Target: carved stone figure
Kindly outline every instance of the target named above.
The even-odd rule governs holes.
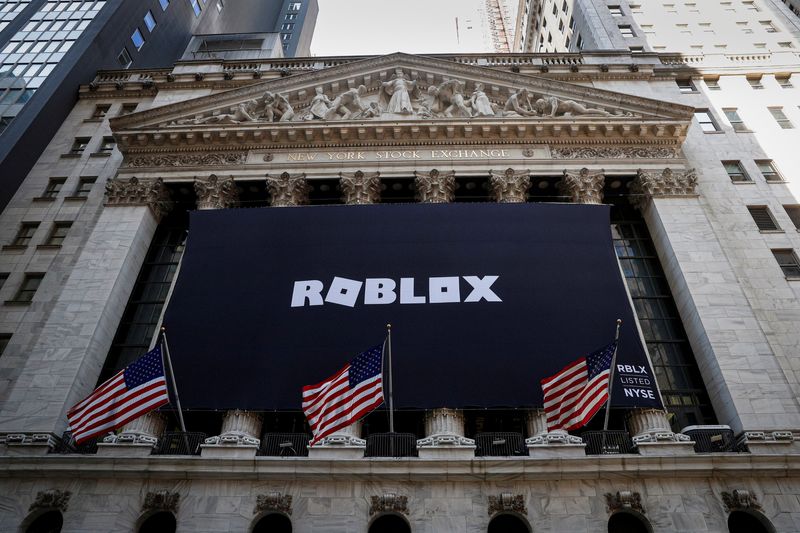
[[[247,102],[243,102],[232,108],[230,113],[222,113],[194,120],[195,124],[232,124],[255,121],[254,113],[258,104],[257,100],[248,100]]]
[[[527,515],[527,509],[524,495],[520,494],[501,493],[499,496],[488,496],[488,514],[491,516],[497,513],[508,512],[517,513],[523,515]]]
[[[71,495],[71,491],[64,491],[56,489],[44,491],[38,492],[34,501],[29,508],[29,512],[40,510],[58,509],[62,512],[66,512]]]
[[[613,114],[601,109],[593,108],[589,108],[579,103],[572,100],[562,100],[554,96],[542,98],[537,100],[535,105],[536,109],[541,115],[550,117],[563,116],[576,116],[583,115],[606,116],[613,116]]]
[[[283,494],[277,491],[266,494],[261,494],[257,495],[256,505],[253,513],[269,512],[280,513],[288,515],[292,515],[292,504],[293,496],[289,494]]]
[[[463,96],[464,82],[457,80],[448,80],[436,86],[429,87],[428,91],[434,98],[432,108],[434,113],[438,112],[442,113],[444,117],[472,117],[472,112],[467,106]]]
[[[262,97],[263,106],[259,117],[269,122],[277,121],[284,122],[291,121],[295,113],[287,98],[283,95],[279,93],[273,93],[267,90]]]
[[[361,101],[361,97],[366,93],[366,88],[363,84],[358,87],[349,89],[335,98],[324,117],[327,120],[331,120],[356,118],[371,108]]]
[[[474,116],[494,116],[495,112],[490,101],[484,91],[484,85],[481,83],[477,83],[470,99],[470,104]]]
[[[312,99],[310,103],[307,119],[324,119],[328,113],[332,106],[332,102],[323,92],[322,87],[317,87],[315,90],[316,94]]]
[[[389,113],[406,114],[413,114],[413,110],[411,102],[411,97],[418,98],[417,82],[406,79],[403,69],[396,69],[395,73],[391,81],[381,83],[379,94],[379,101],[384,111]]]
[[[523,88],[518,91],[511,94],[507,100],[504,107],[504,116],[536,116],[537,112],[534,110],[530,100],[532,95],[527,89]]]

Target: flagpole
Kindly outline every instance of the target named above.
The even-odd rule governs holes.
[[[187,432],[182,412],[182,408],[180,402],[177,385],[169,351],[166,335],[166,328],[162,326],[161,329],[161,337],[164,349],[164,353],[167,363],[175,395],[181,429],[184,434],[184,439],[187,451],[187,453],[191,453],[189,446]]]
[[[615,347],[611,363],[608,387],[608,397],[606,405],[606,410],[603,430],[605,439],[605,433],[608,429],[609,420],[611,404],[611,398],[613,387],[613,380],[618,347],[620,327],[622,323],[622,319],[617,319],[616,324],[615,343]]]
[[[391,324],[387,322],[387,337],[388,377],[389,391],[388,395],[389,401],[389,431],[392,435],[394,432],[394,424],[393,401],[393,391],[392,368],[391,341]]]

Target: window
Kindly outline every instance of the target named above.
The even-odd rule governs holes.
[[[95,109],[90,119],[98,120],[102,120],[107,114],[110,108],[110,104],[100,104],[95,106]]]
[[[608,8],[612,16],[619,17],[625,16],[620,5],[609,5]]]
[[[22,283],[13,300],[13,302],[22,302],[24,303],[31,302],[36,292],[39,287],[44,276],[42,273],[26,273]]]
[[[773,249],[772,252],[777,262],[787,279],[800,279],[800,264],[796,255],[792,249]]]
[[[692,93],[697,91],[691,79],[687,78],[688,79],[676,79],[676,83],[681,93]]]
[[[216,8],[218,12],[220,12],[222,11],[224,7],[224,3],[223,0],[218,0],[216,3]]]
[[[564,24],[563,20],[559,20],[559,28],[558,26],[559,31],[563,32],[564,30]]]
[[[726,117],[729,121],[734,131],[738,132],[749,131],[749,130],[741,118],[738,114],[738,110],[735,108],[724,108],[723,111]]]
[[[640,54],[644,52],[644,48],[640,46],[636,46],[632,47],[629,47],[630,52],[634,54]]]
[[[766,20],[768,21],[759,21],[762,26],[763,29],[768,33],[774,33],[778,32],[778,31],[772,23],[773,22]]]
[[[706,85],[709,90],[721,90],[721,87],[719,85],[719,78],[705,78],[704,80]]]
[[[143,20],[149,32],[152,32],[153,30],[156,26],[156,22],[150,10],[148,10]]]
[[[169,5],[169,0],[159,0],[160,5],[162,9],[162,11],[165,11]]]
[[[16,236],[12,242],[12,246],[21,247],[27,246],[31,241],[39,225],[39,222],[22,222]]]
[[[287,33],[280,34],[283,41],[289,41],[291,38],[291,34]]]
[[[795,127],[792,123],[784,113],[783,108],[779,107],[769,107],[769,111],[778,124],[782,129],[792,129]]]
[[[761,76],[757,76],[755,77],[747,77],[747,80],[750,85],[753,89],[758,89],[756,90],[764,89]]]
[[[740,162],[741,161],[722,161],[724,168],[732,182],[749,182],[752,180],[750,178],[744,170]]]
[[[73,194],[73,197],[78,198],[87,198],[97,178],[95,177],[80,177],[78,185]]]
[[[709,110],[699,110],[694,113],[695,117],[700,125],[703,132],[716,132],[720,131]]]
[[[768,207],[766,206],[748,206],[747,208],[755,223],[760,231],[779,231],[780,228],[774,219]]]
[[[302,3],[300,2],[293,2],[295,3],[290,3],[288,7],[288,11],[300,11]]]
[[[779,42],[778,45],[779,47],[784,48],[793,48],[793,46],[792,42]]]
[[[744,7],[748,10],[757,11],[759,11],[759,8],[755,5],[754,1],[744,1],[743,3]]]
[[[78,156],[82,154],[85,150],[90,142],[90,138],[86,137],[80,137],[76,138],[70,150],[69,154]]]
[[[791,74],[780,75],[776,74],[775,78],[780,87],[785,88],[793,88],[791,81]]]
[[[796,229],[800,231],[800,205],[783,205],[784,209],[794,225]]]
[[[567,0],[564,0],[562,6],[561,10],[566,14],[568,10],[568,4]]]
[[[569,25],[569,29],[574,31],[575,23],[574,17],[570,17]]]
[[[286,23],[282,24],[281,30],[288,31],[289,31],[293,30],[294,26],[294,23]]]
[[[142,48],[145,43],[145,41],[141,32],[137,27],[132,34],[131,39],[136,49],[139,50]]]
[[[620,25],[619,29],[623,37],[629,38],[630,37],[635,37],[635,35],[633,31],[632,26],[628,25]]]
[[[778,171],[771,160],[756,160],[755,162],[759,170],[764,178],[766,182],[783,182],[784,180],[782,176]]]
[[[61,246],[73,222],[55,222],[53,226],[46,242],[46,246]]]
[[[124,68],[128,68],[132,63],[131,57],[126,48],[123,48],[121,52],[117,56],[118,63]]]
[[[63,186],[66,180],[66,177],[60,177],[56,178],[50,178],[46,187],[40,198],[49,198],[51,199],[57,197]]]
[[[198,1],[199,0],[189,0],[192,8],[196,17],[199,17],[202,8],[201,7]]]
[[[11,334],[0,334],[0,354],[1,356],[4,352],[9,343],[11,338]]]
[[[297,14],[292,13],[290,14],[286,14],[285,16],[285,20],[289,21],[292,20],[296,20],[297,16]]]
[[[138,103],[123,103],[120,109],[118,116],[126,115],[134,112],[138,106]]]
[[[112,137],[103,137],[101,144],[99,148],[99,152],[104,153],[108,153],[112,152],[116,146],[116,140]]]

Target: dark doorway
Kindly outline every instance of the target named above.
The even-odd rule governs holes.
[[[138,533],[175,533],[176,529],[176,518],[171,512],[165,511],[160,511],[152,515],[145,520],[138,529]]]
[[[61,512],[56,510],[52,510],[44,513],[37,517],[26,529],[26,533],[60,533],[63,525],[63,518]]]
[[[369,528],[368,533],[410,533],[411,531],[410,527],[404,519],[396,515],[383,515],[376,519]]]
[[[516,516],[508,514],[502,514],[493,518],[490,522],[488,528],[488,533],[530,533],[530,529],[525,521]]]
[[[775,533],[775,529],[766,517],[759,513],[743,511],[734,511],[730,513],[728,521],[728,529],[730,533]]]
[[[613,514],[608,521],[608,533],[652,533],[652,528],[645,518],[630,512],[621,511]]]
[[[251,533],[292,533],[292,524],[289,518],[281,514],[274,513],[263,516],[255,525]]]

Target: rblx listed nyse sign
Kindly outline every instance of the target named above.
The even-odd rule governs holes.
[[[269,410],[300,408],[300,387],[326,378],[366,347],[382,343],[387,322],[393,324],[394,400],[398,408],[541,407],[540,380],[612,340],[617,317],[623,319],[617,363],[626,371],[618,371],[613,392],[615,406],[660,406],[612,245],[608,206],[557,204],[390,204],[365,206],[333,206],[193,211],[187,248],[165,318],[182,403],[188,408]]]

